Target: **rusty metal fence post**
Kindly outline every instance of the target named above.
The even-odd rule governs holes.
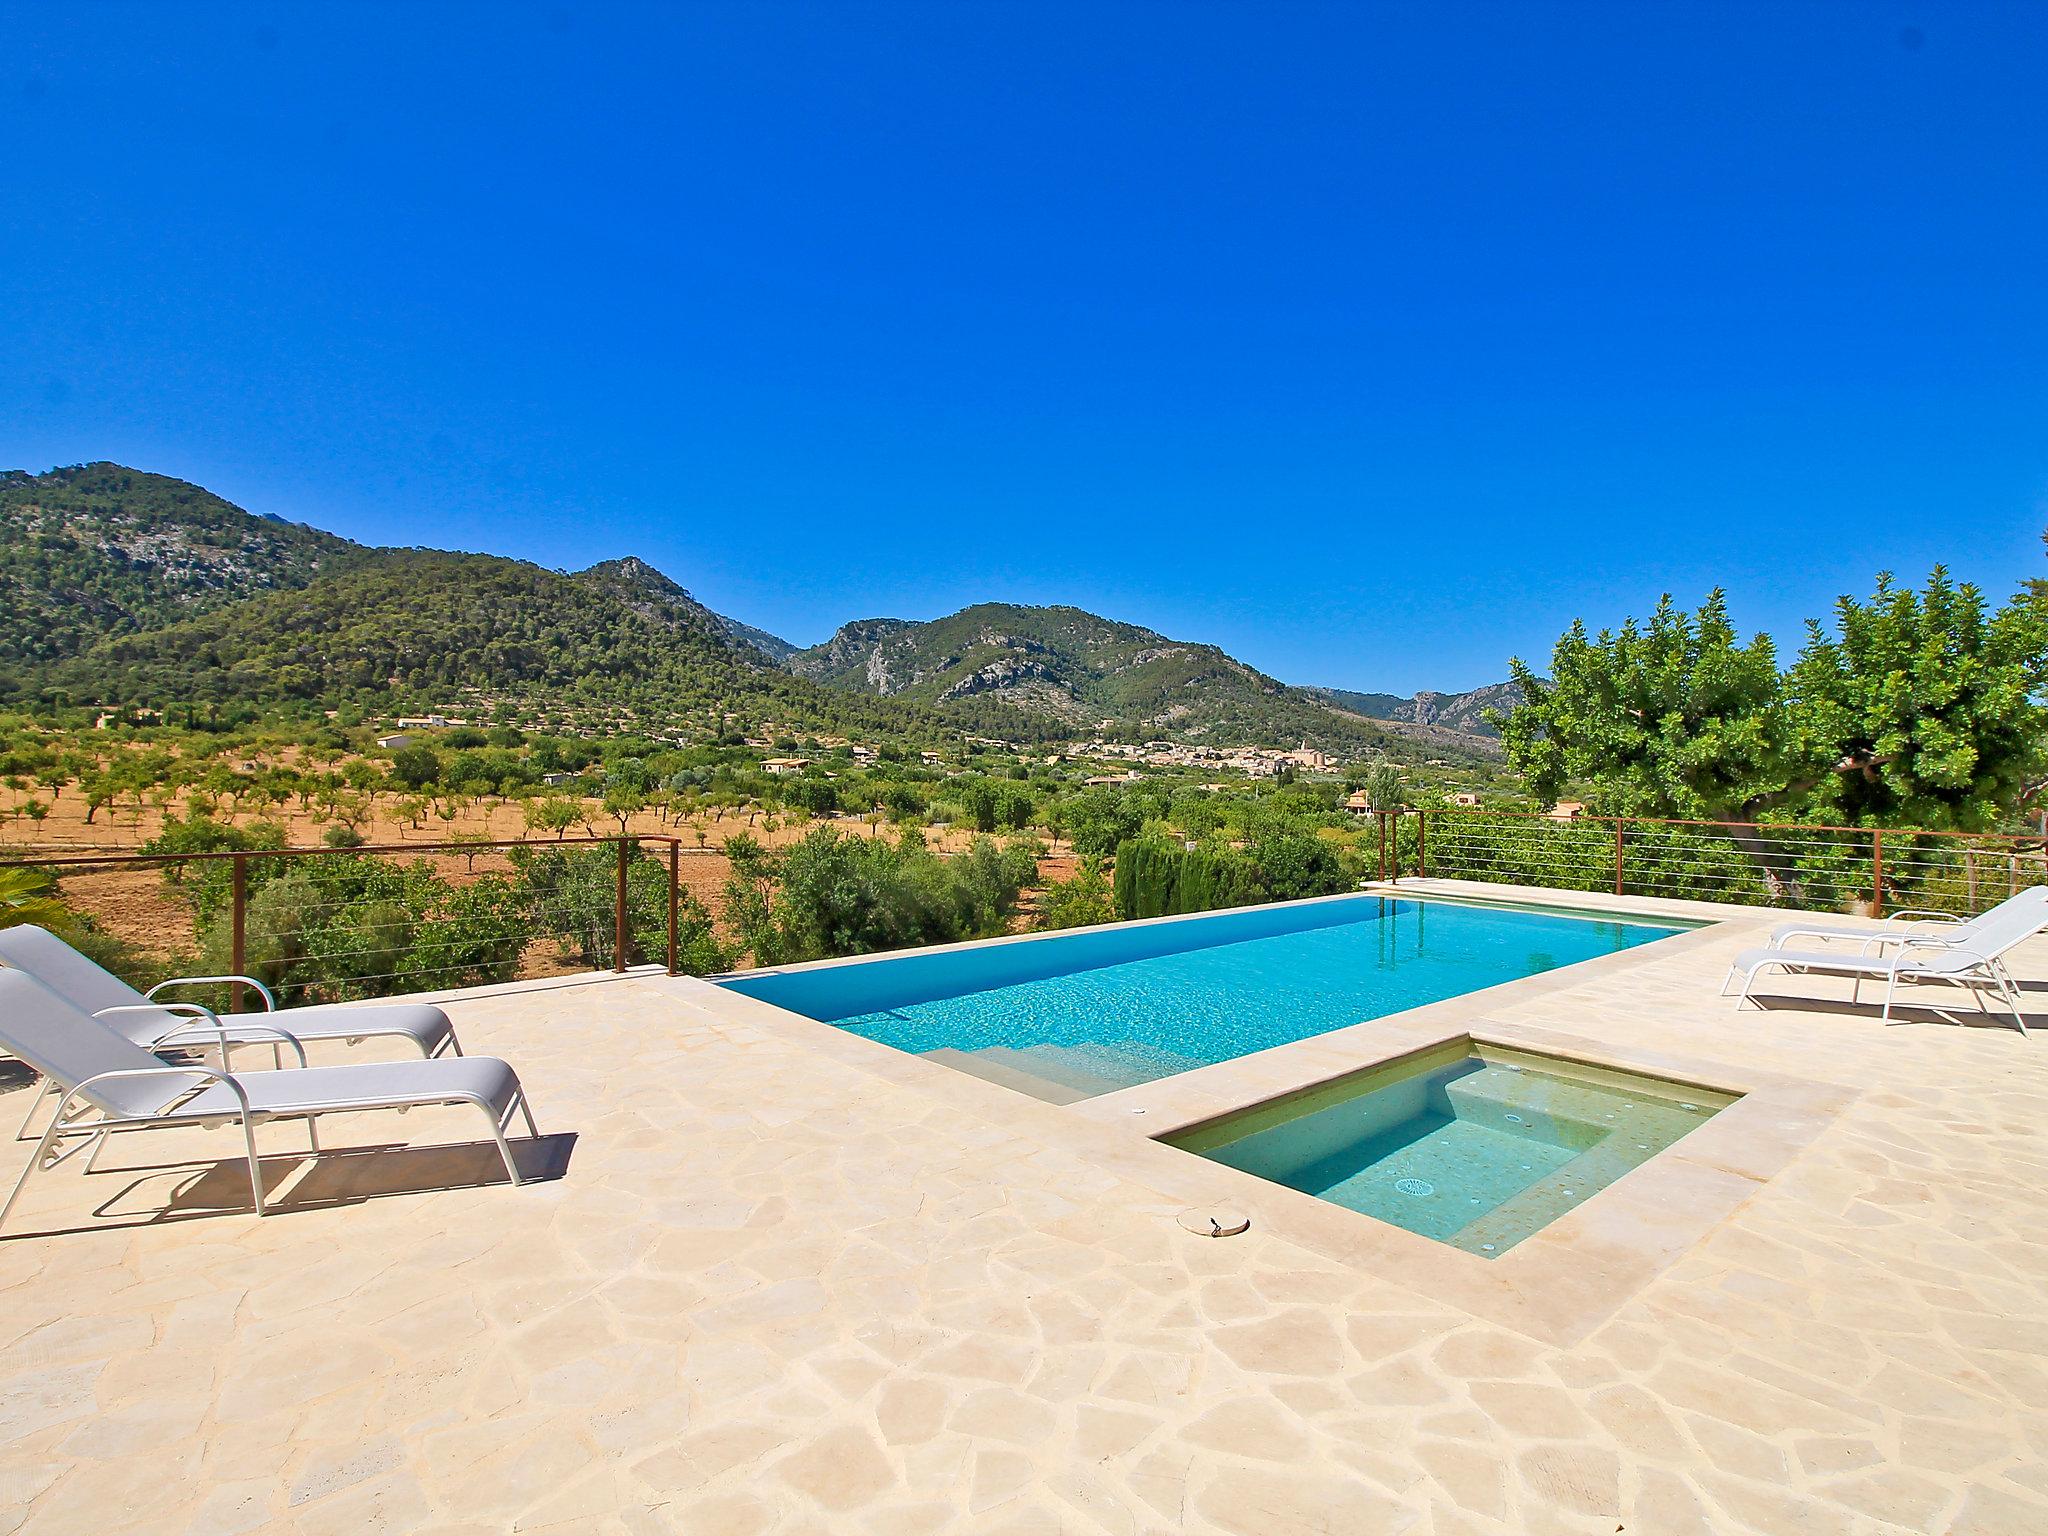
[[[669,841],[667,931],[667,973],[672,976],[679,973],[679,868],[680,840],[672,837]]]
[[[1616,818],[1614,826],[1614,893],[1618,896],[1624,894],[1624,819]]]
[[[1378,868],[1380,882],[1386,882],[1388,874],[1388,813],[1383,810],[1377,813],[1379,840]]]
[[[1416,875],[1418,879],[1427,878],[1426,850],[1427,810],[1417,809],[1418,823]]]
[[[237,975],[246,974],[246,922],[247,860],[244,854],[236,853],[231,862],[231,950],[230,971]],[[236,981],[230,985],[228,1012],[239,1013],[243,1008],[245,986]]]
[[[1883,876],[1883,833],[1879,830],[1873,832],[1873,881],[1871,911],[1872,918],[1880,918],[1884,915]]]
[[[629,934],[628,911],[628,878],[630,841],[622,836],[617,842],[616,896],[615,903],[615,972],[622,973],[628,969],[627,952]]]

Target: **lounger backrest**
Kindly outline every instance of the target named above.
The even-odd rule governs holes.
[[[0,964],[27,972],[89,1014],[113,1006],[140,1004],[146,1000],[140,992],[88,958],[56,935],[31,923],[0,929]]]
[[[1957,947],[1987,957],[1997,956],[2048,927],[2048,887],[2035,887],[1998,905],[1972,924],[1968,936]]]
[[[53,992],[26,970],[0,968],[0,1045],[65,1090],[103,1073],[163,1068],[167,1063]],[[125,1079],[90,1090],[82,1097],[111,1114],[133,1116],[152,1115],[185,1089],[168,1075],[151,1080]]]

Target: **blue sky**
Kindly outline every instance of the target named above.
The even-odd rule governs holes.
[[[1073,603],[1225,647],[1287,680],[1401,691],[1495,681],[1510,651],[1539,657],[1574,615],[1600,623],[1726,584],[1740,621],[1781,635],[1887,566],[1917,579],[1938,559],[1999,595],[2041,570],[2048,514],[2048,5],[749,4],[627,7],[0,5],[0,466],[120,459],[364,540],[487,549],[567,567],[639,552],[721,609],[807,643],[853,616],[932,616],[981,598]]]

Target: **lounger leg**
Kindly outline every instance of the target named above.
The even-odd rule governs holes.
[[[1852,1006],[1860,1006],[1860,975],[1852,975]]]
[[[2021,1034],[2026,1037],[2029,1033],[2016,987],[2007,976],[2000,974],[1997,978],[1999,988],[2004,1000],[2012,1010],[2014,1021]]]
[[[102,1130],[95,1139],[83,1169],[86,1174],[95,1171],[98,1159],[110,1141],[111,1133]]]
[[[59,1111],[41,1137],[4,1205],[0,1207],[0,1226],[4,1226],[6,1220],[14,1208],[31,1174],[41,1166],[53,1143],[64,1127],[62,1112],[63,1106],[60,1102]]]
[[[514,1186],[520,1186],[523,1181],[517,1169],[512,1152],[496,1115],[486,1104],[478,1100],[478,1106],[485,1115],[490,1125],[493,1138],[500,1152],[510,1183]]]
[[[28,1139],[30,1126],[38,1109],[53,1089],[49,1079],[39,1076],[36,1091],[14,1139],[18,1141]]]
[[[519,1096],[518,1103],[526,1125],[529,1137],[538,1140],[539,1134],[535,1120],[530,1106],[530,1102],[522,1088]]]
[[[1891,1017],[1893,1004],[1899,979],[1899,972],[1894,968],[1889,975],[1886,998],[1881,1016],[1882,1021],[1889,1022]]]
[[[309,1114],[306,1118],[310,1150],[312,1154],[316,1156],[320,1154],[321,1150],[317,1133],[316,1116]]]
[[[1745,974],[1742,988],[1737,1000],[1738,1006],[1736,1011],[1741,1011],[1744,1005],[1751,1000],[1751,994],[1758,972],[1763,969],[1766,962],[1754,966]]]
[[[246,1151],[255,1213],[259,1218],[267,1214],[262,1191],[262,1177],[252,1118],[244,1114],[242,1121],[245,1134]]]

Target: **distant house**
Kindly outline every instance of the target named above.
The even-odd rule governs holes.
[[[879,754],[876,748],[860,745],[854,745],[849,748],[850,756],[857,764],[870,765],[878,761]]]
[[[444,729],[468,725],[467,721],[436,713],[421,717],[399,717],[395,724],[402,730],[407,728],[424,729]]]
[[[1344,808],[1350,811],[1362,813],[1369,812],[1373,809],[1369,798],[1363,790],[1352,792],[1343,803]]]
[[[763,761],[762,766],[765,772],[774,776],[789,776],[798,774],[812,762],[809,758],[771,758]]]
[[[396,750],[408,747],[413,743],[414,738],[410,734],[399,733],[377,737],[377,744],[380,748]]]
[[[541,782],[544,787],[555,787],[576,782],[581,776],[575,773],[565,772],[551,772],[542,775]]]
[[[1585,809],[1584,803],[1572,800],[1560,800],[1544,813],[1550,819],[1561,821],[1571,821],[1579,818]]]
[[[1450,804],[1456,807],[1469,808],[1476,808],[1480,802],[1477,794],[1469,792],[1460,792],[1450,796]]]
[[[920,756],[920,762],[926,766],[938,766],[942,760],[940,753],[931,751],[921,751]]]

